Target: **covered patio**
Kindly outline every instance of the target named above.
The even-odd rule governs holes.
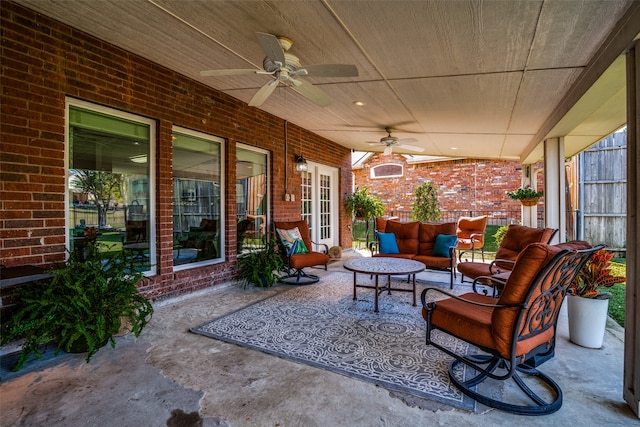
[[[123,339],[121,350],[103,350],[95,364],[85,365],[72,356],[61,365],[35,364],[33,372],[16,377],[2,375],[1,392],[23,393],[42,378],[53,375],[45,388],[35,388],[35,421],[63,425],[78,415],[78,423],[129,424],[140,415],[165,423],[168,411],[182,407],[199,412],[209,425],[323,425],[428,424],[435,415],[359,382],[207,341],[186,333],[188,327],[281,289],[244,291],[231,286],[241,248],[238,224],[250,214],[262,217],[268,230],[274,220],[320,219],[320,213],[306,208],[320,200],[321,189],[331,198],[327,240],[348,250],[351,245],[351,219],[343,212],[343,195],[352,190],[350,153],[354,150],[455,157],[519,160],[522,165],[522,184],[536,186],[540,166],[544,180],[545,226],[565,230],[564,160],[626,124],[628,134],[627,187],[627,323],[623,341],[618,333],[608,334],[605,348],[596,352],[574,348],[564,340],[549,368],[568,394],[563,411],[535,422],[627,423],[640,413],[640,345],[638,284],[640,231],[638,213],[640,207],[638,133],[640,3],[632,0],[590,1],[334,2],[330,1],[200,2],[145,1],[107,2],[16,0],[2,2],[2,210],[1,263],[7,267],[33,265],[48,268],[64,259],[75,238],[70,174],[73,167],[119,172],[125,166],[132,177],[130,193],[140,195],[145,234],[141,249],[153,264],[139,290],[162,303],[151,327],[136,344]],[[270,82],[263,70],[270,67],[256,33],[283,36],[282,43],[295,42],[286,62],[301,81]],[[95,418],[87,418],[78,395],[60,407],[60,384],[75,377],[74,391],[91,398],[91,372],[114,393],[100,399],[121,403]],[[134,121],[124,154],[112,146],[88,143],[95,136],[84,123],[105,115],[118,118],[116,128]],[[512,424],[516,418],[493,411],[483,415],[438,410],[438,422]],[[201,246],[189,247],[196,262],[179,264],[174,240],[198,229]],[[306,77],[298,63],[355,65],[359,75],[333,75],[322,66]],[[212,231],[199,219],[189,224],[179,207],[213,206],[202,218],[214,222]],[[214,167],[193,166],[191,148],[205,144]],[[219,376],[207,378],[208,360],[190,358],[209,354],[228,357],[215,366]],[[132,364],[144,377],[137,385],[119,380]],[[158,396],[175,389],[185,405],[166,405]],[[522,209],[523,224],[535,226],[536,207]],[[145,394],[145,374],[158,381],[158,394]],[[211,396],[210,382],[220,383],[218,405],[201,397]],[[86,143],[81,154],[70,156],[81,135]],[[312,171],[297,170],[298,159],[306,159]],[[215,202],[200,202],[201,193],[207,191]],[[189,179],[191,186],[182,189],[180,179]],[[204,181],[196,172],[216,175]],[[250,172],[261,168],[260,181]],[[131,135],[145,134],[143,144]],[[112,232],[102,217],[99,226]],[[413,138],[409,145],[395,140]]]
[[[157,304],[153,321],[137,341],[130,336],[120,337],[115,350],[105,346],[88,365],[81,355],[65,355],[56,359],[37,362],[17,374],[6,372],[6,360],[3,366],[0,393],[2,397],[2,425],[22,423],[55,426],[82,425],[194,425],[202,419],[203,426],[337,426],[486,425],[507,426],[522,422],[533,426],[555,424],[608,425],[632,425],[638,421],[621,397],[623,330],[612,321],[608,325],[603,348],[596,350],[583,348],[569,342],[566,314],[560,316],[556,357],[541,366],[541,370],[556,380],[563,389],[564,404],[559,412],[543,417],[522,417],[479,406],[475,413],[421,399],[411,398],[363,381],[188,332],[189,328],[293,288],[287,284],[268,289],[227,285]],[[317,287],[328,286],[327,279],[338,274],[350,280],[351,274],[342,268],[343,261],[362,255],[350,249],[344,253],[341,262],[331,264],[328,271],[312,270],[323,278]],[[424,272],[418,278],[420,290],[429,283],[447,281],[445,273]],[[456,285],[455,291],[468,291],[468,285]],[[361,291],[361,297],[372,303],[372,296]],[[172,416],[174,422],[180,420],[186,424],[167,424]],[[398,295],[385,296],[386,300],[393,301]]]

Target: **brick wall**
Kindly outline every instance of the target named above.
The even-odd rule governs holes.
[[[520,203],[509,198],[504,194],[521,186],[521,164],[516,161],[503,161],[466,159],[412,164],[407,162],[404,156],[393,154],[389,156],[374,154],[364,164],[363,168],[353,170],[355,187],[368,187],[371,193],[379,196],[389,210],[411,211],[415,188],[423,182],[432,182],[438,189],[439,208],[443,211],[455,211],[464,210],[487,211],[505,210],[520,211]],[[384,164],[395,164],[404,166],[404,176],[395,178],[370,178],[371,167]],[[538,188],[542,188],[541,181]]]
[[[287,135],[288,147],[286,160],[284,146],[284,121],[174,72],[49,18],[10,2],[3,1],[1,11],[1,83],[2,89],[0,143],[0,258],[5,266],[32,264],[48,266],[65,259],[65,172],[64,165],[65,97],[69,96],[155,119],[157,123],[156,159],[157,167],[156,186],[157,276],[145,280],[140,290],[151,296],[176,295],[228,281],[235,275],[235,203],[228,204],[226,214],[226,244],[225,263],[173,273],[171,183],[171,128],[176,125],[226,138],[226,182],[235,182],[235,143],[243,143],[270,151],[272,164],[272,219],[300,219],[300,175],[295,172],[293,155],[302,151],[308,160],[339,168],[341,173],[340,195],[351,188],[351,163],[349,150],[289,123]],[[340,244],[345,247],[352,245],[348,222],[340,213]],[[288,191],[296,196],[296,202],[284,202],[286,161]],[[227,185],[225,197],[235,201],[235,185]]]

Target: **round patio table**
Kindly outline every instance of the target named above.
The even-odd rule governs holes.
[[[356,300],[356,291],[357,287],[375,289],[375,302],[374,311],[378,313],[378,298],[379,294],[386,290],[390,294],[392,290],[397,291],[413,293],[413,305],[416,306],[416,293],[415,274],[423,271],[427,268],[423,263],[402,258],[386,257],[365,257],[349,260],[344,263],[344,268],[353,272],[353,300]],[[412,289],[392,288],[390,279],[392,275],[409,275],[412,280]],[[375,276],[374,286],[361,284],[357,284],[357,273],[371,275]],[[388,276],[387,285],[382,287],[379,286],[379,276]]]

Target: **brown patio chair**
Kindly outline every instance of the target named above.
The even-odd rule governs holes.
[[[287,275],[281,279],[286,283],[305,284],[315,283],[319,280],[318,276],[305,273],[303,269],[307,267],[323,266],[326,271],[329,260],[328,251],[328,246],[324,244],[317,244],[311,240],[309,227],[307,221],[302,220],[298,221],[274,221],[275,232],[281,243],[281,249],[287,270]],[[300,250],[302,246],[296,237],[292,238],[296,227],[306,250]],[[318,247],[321,251],[313,250]]]
[[[483,262],[484,262],[484,236],[488,220],[487,214],[482,216],[474,217],[460,217],[457,223],[457,227],[456,232],[458,240],[456,248],[458,252],[458,257],[459,261],[462,261],[463,254],[466,252],[471,251],[471,257],[472,261],[475,261],[475,251],[480,249]]]
[[[580,251],[564,249],[543,243],[534,243],[527,246],[517,258],[501,296],[496,298],[472,292],[457,296],[439,288],[429,287],[422,292],[421,299],[423,307],[422,314],[426,322],[426,342],[454,358],[448,369],[450,379],[464,394],[487,406],[522,415],[541,415],[556,412],[562,406],[562,392],[557,383],[537,369],[540,364],[552,357],[555,344],[556,324],[561,305],[569,287],[584,264],[598,247]],[[444,344],[444,336],[432,333],[436,329],[477,347],[482,353],[470,355],[450,349],[450,345]],[[515,396],[515,391],[510,391],[498,400],[496,390],[491,385],[501,386],[501,381],[513,379],[525,396]],[[462,369],[461,363],[472,369]],[[443,300],[439,294],[443,294],[447,297]],[[529,387],[534,381],[537,387]],[[547,356],[540,360],[539,355]]]
[[[467,261],[458,263],[456,270],[462,274],[461,281],[464,282],[464,276],[468,277],[476,285],[475,279],[481,276],[489,276],[500,275],[504,281],[511,270],[516,258],[521,251],[531,243],[548,243],[557,231],[557,229],[547,228],[533,228],[516,224],[512,224],[508,228],[500,245],[496,253],[496,259],[490,263]],[[481,282],[489,287],[493,284],[489,281],[485,281]]]

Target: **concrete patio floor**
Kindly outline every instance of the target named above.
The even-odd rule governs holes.
[[[623,331],[613,321],[609,322],[603,348],[595,350],[583,348],[569,342],[566,314],[561,316],[555,357],[541,366],[541,370],[556,380],[564,392],[563,406],[556,414],[539,417],[524,417],[484,408],[475,414],[434,403],[415,401],[363,381],[191,333],[189,328],[290,288],[287,284],[265,289],[230,284],[182,297],[156,303],[153,319],[137,340],[131,335],[117,338],[117,348],[105,347],[87,365],[82,355],[62,354],[31,363],[19,373],[8,372],[7,367],[15,356],[4,347],[0,383],[0,425],[51,426],[346,426],[486,425],[505,426],[525,422],[527,426],[570,425],[591,426],[640,425],[639,421],[622,399]],[[440,273],[420,273],[420,290],[428,281],[448,282],[448,275]],[[348,274],[337,261],[329,266],[329,271],[313,270],[322,276],[335,272]],[[355,251],[345,251],[342,261],[350,256],[361,256]],[[456,289],[468,289],[459,284]]]

